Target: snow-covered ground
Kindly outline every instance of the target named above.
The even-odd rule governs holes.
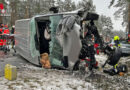
[[[94,86],[90,83],[85,81],[86,80],[81,80],[80,78],[76,78],[73,76],[68,74],[64,74],[67,72],[56,70],[48,70],[41,68],[36,67],[29,65],[25,65],[22,70],[20,70],[18,71],[18,75],[17,80],[13,81],[9,81],[7,80],[3,77],[0,78],[0,90],[9,90],[7,89],[16,90],[94,90]]]
[[[130,90],[130,72],[126,73],[125,76],[122,77],[118,75],[113,76],[109,76],[109,75],[103,73],[102,68],[99,68],[99,70],[95,70],[94,75],[90,77],[83,78],[83,74],[82,77],[78,76],[76,76],[69,71],[65,71],[52,69],[45,69],[31,65],[32,64],[28,64],[24,65],[23,63],[22,68],[18,69],[18,71],[17,80],[13,81],[9,81],[4,78],[5,77],[0,77],[0,90],[37,90]],[[96,55],[96,58],[99,63],[99,67],[100,66],[104,63],[107,58],[107,56],[103,54],[99,54],[101,55]],[[130,57],[122,57],[120,61],[122,63],[123,63],[127,64],[130,69]],[[109,68],[110,66],[108,65],[105,67]]]

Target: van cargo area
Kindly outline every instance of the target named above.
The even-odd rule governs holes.
[[[62,47],[60,47],[56,38],[56,29],[58,25],[60,20],[61,20],[62,16],[63,15],[38,15],[28,19],[25,19],[17,20],[15,23],[16,34],[15,38],[17,42],[16,47],[16,52],[26,59],[27,60],[32,63],[36,65],[41,65],[40,60],[40,55],[44,53],[48,53],[49,54],[49,58],[51,63],[51,65],[62,66],[62,65],[61,61],[63,57],[62,56],[63,52],[62,51]],[[49,39],[48,37],[49,35]],[[50,37],[51,36],[53,37]]]
[[[51,41],[46,39],[44,34],[45,32],[45,30],[47,26],[50,21],[48,20],[41,20],[43,21],[38,21],[37,23],[37,27],[39,34],[39,43],[40,49],[39,47],[40,53],[40,54],[44,53],[48,53],[49,55],[49,41]]]

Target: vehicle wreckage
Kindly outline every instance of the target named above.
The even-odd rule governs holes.
[[[90,12],[84,9],[80,9],[80,10],[70,12],[58,13],[57,12],[52,14],[38,15],[28,19],[17,20],[15,23],[15,29],[16,33],[15,37],[16,41],[16,47],[15,45],[16,51],[16,52],[30,62],[36,65],[41,65],[40,60],[40,54],[44,53],[48,53],[49,54],[50,62],[52,67],[57,67],[72,68],[79,59],[80,52],[83,45],[81,37],[82,38],[84,38],[84,33],[82,24],[83,22],[81,21],[91,21],[98,20],[99,16],[98,14]],[[48,31],[46,31],[50,34],[49,38],[45,36],[46,28],[48,28]],[[67,65],[65,61],[64,63],[64,59],[67,60],[68,64]],[[78,63],[78,70],[80,65]],[[110,52],[111,52],[111,50],[107,50]],[[119,57],[117,61],[118,63],[119,59]],[[85,59],[83,60],[87,60],[89,59]],[[106,50],[108,49],[107,47]]]

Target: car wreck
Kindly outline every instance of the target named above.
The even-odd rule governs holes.
[[[49,64],[50,66],[51,64],[51,68],[62,68],[66,69],[70,68],[72,70],[80,70],[80,66],[84,66],[85,69],[87,66],[90,71],[94,68],[98,68],[98,63],[95,58],[94,43],[97,39],[100,43],[100,47],[106,51],[104,52],[109,51],[106,53],[109,57],[103,67],[104,67],[106,63],[110,64],[114,67],[118,62],[120,58],[116,59],[115,58],[116,62],[113,61],[115,57],[113,55],[119,54],[115,52],[115,50],[109,50],[109,48],[104,47],[103,43],[98,32],[97,28],[94,24],[94,20],[98,20],[99,16],[98,14],[89,12],[85,9],[81,9],[76,11],[71,12],[57,13],[57,11],[56,11],[52,14],[38,15],[28,19],[17,20],[15,24],[16,26],[16,37],[15,35],[16,41],[16,52],[30,62],[36,65],[41,66],[41,64],[44,64],[43,67],[46,66],[45,68],[50,68]],[[46,56],[42,58],[47,59],[40,61],[42,57],[42,56]],[[82,61],[86,62],[82,65],[81,61]],[[90,22],[87,24],[83,24],[85,23],[88,21]],[[47,60],[48,64],[45,65],[46,60]],[[113,53],[111,52],[115,53],[112,55],[108,53]],[[121,56],[121,53],[118,55]],[[119,50],[118,50],[118,51],[122,52]]]
[[[28,19],[17,20],[15,24],[16,26],[16,37],[15,35],[16,41],[16,49],[17,53],[24,57],[26,59],[30,62],[37,65],[40,65],[40,54],[45,53],[45,52],[49,53],[51,64],[54,65],[62,66],[63,65],[62,62],[61,62],[65,55],[68,59],[69,57],[69,61],[71,61],[75,62],[75,60],[77,60],[79,52],[80,52],[81,45],[80,36],[80,28],[81,30],[80,23],[81,19],[83,19],[83,18],[79,12],[81,12],[80,10],[75,12],[56,13],[52,14],[38,15]],[[98,19],[98,15],[93,13],[83,11],[86,14],[85,19],[88,20],[96,20]],[[44,35],[45,29],[48,26],[49,29],[50,27],[50,31],[51,39],[49,40],[47,40]],[[69,31],[68,31],[57,29],[57,28],[59,24],[64,24],[66,23],[66,26],[63,27],[68,28]],[[62,22],[59,21],[64,18],[65,17],[66,17],[70,18],[67,23],[66,22]],[[66,38],[66,42],[63,38],[61,34],[65,32],[64,37]],[[72,29],[76,29],[74,30],[70,30]],[[59,27],[60,29],[60,26]],[[77,29],[77,32],[76,30]]]

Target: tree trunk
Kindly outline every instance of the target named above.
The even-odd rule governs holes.
[[[3,23],[2,16],[0,16],[0,23]]]
[[[25,18],[29,18],[29,11],[28,8],[29,10],[28,6],[26,6],[25,11]]]
[[[17,8],[16,4],[18,4],[14,1],[10,3],[11,5],[12,12],[11,13],[11,25],[14,25],[15,23],[16,18],[17,20]]]
[[[25,18],[29,18],[29,1],[30,0],[26,1],[25,14]]]

